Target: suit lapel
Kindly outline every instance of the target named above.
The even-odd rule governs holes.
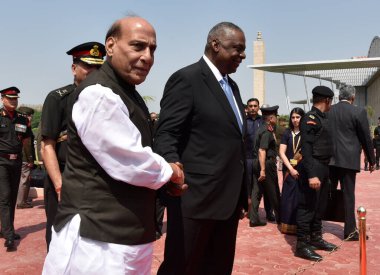
[[[235,126],[239,131],[240,133],[240,129],[234,113],[226,96],[220,84],[216,79],[210,68],[208,66],[206,62],[205,62],[202,57],[199,62],[200,68],[201,66],[203,80],[206,84],[211,92],[215,97],[219,103],[227,113],[229,119],[233,122]],[[235,87],[236,89],[236,83],[233,88],[233,92],[236,99],[235,93],[236,95]],[[238,102],[238,104],[240,110],[240,106]]]

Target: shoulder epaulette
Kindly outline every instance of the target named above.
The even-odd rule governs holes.
[[[59,89],[54,92],[56,93],[60,96],[62,97],[62,96],[66,95],[69,91],[66,89]]]
[[[316,113],[312,111],[311,111],[307,113],[306,120],[306,124],[311,125],[316,125],[318,124],[317,121]]]
[[[59,97],[63,97],[69,94],[75,89],[75,85],[73,84],[69,84],[69,85],[62,87],[52,91],[52,93],[59,96]]]

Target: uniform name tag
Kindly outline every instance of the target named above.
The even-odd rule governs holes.
[[[0,124],[0,128],[6,128],[8,126],[5,124]]]
[[[290,163],[292,166],[296,166],[298,162],[296,159],[290,159]]]
[[[19,124],[15,124],[15,130],[18,132],[25,133],[27,129],[27,126],[25,125]]]

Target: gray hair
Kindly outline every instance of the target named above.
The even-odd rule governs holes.
[[[355,87],[354,87],[351,85],[344,85],[346,84],[339,86],[339,100],[350,100],[354,98],[356,93]]]
[[[205,53],[206,52],[211,48],[211,44],[214,39],[219,39],[230,31],[238,31],[244,33],[241,28],[233,23],[229,22],[221,22],[217,24],[209,31],[207,38],[207,41],[205,49]]]

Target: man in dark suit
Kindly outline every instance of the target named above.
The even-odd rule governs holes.
[[[168,79],[161,102],[160,118],[154,141],[154,149],[167,160],[183,163],[185,180],[189,187],[187,192],[181,197],[169,197],[167,204],[168,222],[164,261],[159,268],[158,274],[231,274],[233,265],[238,220],[242,213],[242,207],[247,208],[248,198],[245,179],[245,162],[243,138],[244,120],[244,108],[237,84],[227,75],[235,72],[245,56],[245,37],[243,31],[237,26],[228,22],[222,22],[213,27],[208,34],[204,55],[199,61],[176,72]]]
[[[344,85],[340,88],[339,97],[340,102],[332,107],[329,114],[329,119],[333,144],[333,154],[330,163],[330,177],[332,184],[336,187],[339,181],[344,192],[345,215],[344,234],[345,239],[350,236],[349,240],[356,241],[360,238],[356,231],[355,210],[355,185],[356,173],[360,171],[360,156],[362,147],[369,163],[371,172],[374,170],[375,160],[374,152],[369,130],[369,125],[366,110],[362,108],[353,105],[355,98],[355,87],[348,85]]]

